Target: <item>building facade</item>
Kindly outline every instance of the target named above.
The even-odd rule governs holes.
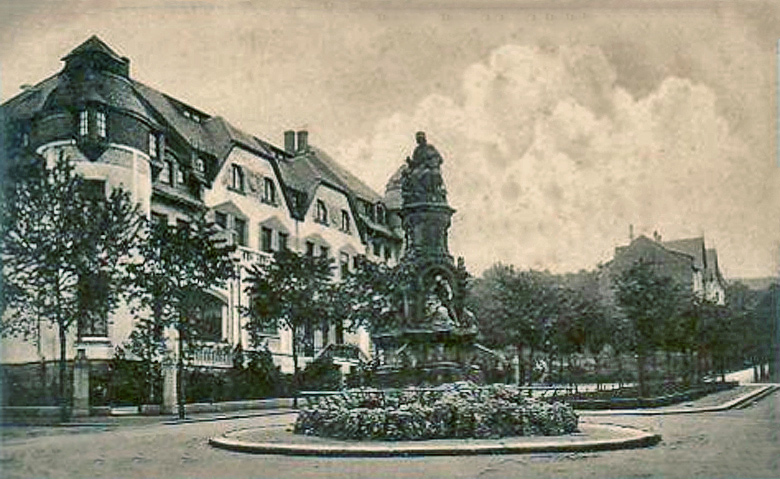
[[[649,263],[657,275],[670,277],[679,285],[707,300],[723,305],[725,301],[725,293],[726,283],[719,269],[716,249],[706,248],[704,237],[699,237],[670,241],[662,241],[659,235],[655,233],[653,240],[641,234],[627,245],[616,247],[613,259],[604,265],[600,281],[602,293],[611,298],[612,280],[638,261]]]
[[[286,131],[281,147],[237,129],[224,120],[137,81],[130,74],[130,61],[93,36],[65,56],[62,70],[1,104],[6,131],[5,157],[13,158],[30,151],[51,161],[61,156],[69,157],[88,182],[108,193],[112,187],[125,187],[151,220],[183,226],[196,215],[205,214],[237,248],[235,254],[243,272],[223,289],[211,291],[202,326],[210,339],[194,361],[201,366],[230,367],[233,348],[268,347],[283,372],[292,372],[292,339],[288,330],[270,329],[263,345],[250,345],[240,310],[246,303],[244,266],[271,260],[273,252],[285,248],[309,254],[335,258],[337,279],[354,267],[356,256],[365,254],[369,259],[394,263],[401,253],[402,239],[393,229],[383,198],[322,151],[310,144],[307,131]],[[69,359],[82,349],[91,360],[108,360],[131,333],[135,319],[127,307],[121,307],[110,318],[81,325],[69,340]],[[353,345],[340,350],[353,352],[337,359],[345,367],[372,353],[367,331],[349,333],[339,326],[306,332],[310,340],[302,358],[305,365],[330,344]],[[43,328],[37,345],[4,338],[2,363],[25,363],[51,360],[60,357],[55,331]]]

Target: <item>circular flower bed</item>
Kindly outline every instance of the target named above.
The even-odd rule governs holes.
[[[452,383],[433,388],[409,388],[400,390],[350,389],[339,394],[321,397],[315,404],[304,407],[299,413],[294,428],[294,433],[345,439],[368,440],[415,440],[457,438],[497,438],[510,436],[561,435],[577,431],[578,417],[570,405],[562,403],[551,404],[525,397],[519,389],[501,384],[479,387],[471,383]]]

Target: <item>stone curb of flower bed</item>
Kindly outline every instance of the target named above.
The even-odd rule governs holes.
[[[659,415],[665,415],[688,414],[714,412],[722,411],[738,407],[750,401],[758,399],[769,394],[778,388],[778,385],[769,384],[764,385],[753,391],[721,405],[705,407],[695,408],[653,409],[627,409],[623,410],[619,409],[605,410],[577,410],[578,416],[602,416],[625,415],[642,415],[646,416]]]
[[[491,440],[446,440],[446,444],[431,441],[374,444],[367,442],[361,442],[345,444],[335,440],[330,444],[299,444],[259,442],[248,442],[233,438],[229,434],[219,437],[209,439],[209,444],[215,447],[233,451],[258,454],[357,457],[423,456],[497,454],[513,454],[555,452],[584,452],[648,447],[657,444],[661,439],[660,435],[622,426],[582,423],[579,429],[584,433],[599,431],[605,431],[616,437],[605,439],[589,439],[585,437],[570,443],[572,436],[550,437],[516,437]]]

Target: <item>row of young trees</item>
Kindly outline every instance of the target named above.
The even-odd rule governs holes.
[[[743,359],[759,364],[770,361],[773,320],[771,292],[762,294],[751,291],[739,284],[729,287],[726,305],[718,305],[673,282],[671,278],[657,275],[650,264],[638,262],[607,284],[614,294],[603,294],[598,271],[557,276],[546,272],[517,270],[511,266],[498,264],[487,270],[481,278],[473,282],[470,302],[480,321],[483,338],[490,346],[528,352],[528,359],[524,364],[533,365],[537,354],[545,354],[550,365],[555,357],[560,365],[575,354],[589,354],[593,359],[598,378],[599,360],[608,345],[621,370],[623,357],[627,352],[635,357],[640,394],[647,395],[646,361],[660,351],[666,353],[668,374],[672,354],[685,359],[685,382],[696,382],[710,368],[722,373],[730,362]]]
[[[201,215],[185,227],[173,228],[148,222],[126,190],[116,187],[107,197],[104,191],[96,191],[75,169],[68,157],[61,155],[50,165],[41,156],[31,155],[20,160],[7,174],[3,187],[2,234],[3,286],[1,335],[40,341],[42,327],[51,326],[57,331],[60,352],[58,401],[62,421],[68,420],[70,414],[67,363],[68,338],[75,332],[80,335],[87,324],[104,321],[123,301],[132,305],[138,321],[126,347],[144,366],[149,378],[155,365],[170,352],[166,331],[173,328],[178,338],[178,373],[180,386],[184,361],[198,342],[198,320],[204,308],[208,290],[223,285],[236,271],[230,254],[233,249],[216,238],[214,228]],[[184,392],[179,389],[179,411],[182,416]]]
[[[118,349],[118,356],[138,361],[140,372],[136,378],[146,397],[153,396],[164,362],[176,357],[178,414],[184,417],[184,369],[203,342],[202,316],[209,303],[209,290],[221,288],[240,271],[232,256],[233,248],[220,239],[214,226],[199,215],[186,225],[174,227],[148,221],[124,189],[114,189],[109,196],[95,193],[64,154],[49,166],[41,156],[31,156],[12,171],[4,187],[2,256],[4,289],[0,334],[39,341],[41,324],[55,327],[60,347],[58,400],[63,421],[70,417],[67,364],[68,338],[85,323],[107,317],[124,301],[135,316],[135,325],[127,342]],[[359,270],[337,283],[333,281],[333,259],[308,256],[285,250],[275,253],[274,261],[250,267],[246,281],[250,304],[244,308],[252,348],[260,347],[269,330],[281,327],[293,332],[294,381],[300,376],[299,356],[301,346],[311,337],[303,332],[338,325],[353,331],[361,325],[378,324],[393,315],[390,306],[393,287],[388,268],[361,259]]]

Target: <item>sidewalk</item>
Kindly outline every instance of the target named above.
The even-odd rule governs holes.
[[[732,399],[722,402],[716,402],[716,404],[700,406],[696,403],[707,402],[712,402],[712,396],[724,395],[730,392],[726,391],[709,395],[705,397],[682,406],[678,405],[649,409],[627,409],[597,410],[577,410],[578,415],[585,416],[641,415],[646,416],[662,415],[691,414],[722,411],[742,406],[753,401],[756,401],[777,390],[780,386],[776,384],[751,384],[749,386],[752,390]]]

